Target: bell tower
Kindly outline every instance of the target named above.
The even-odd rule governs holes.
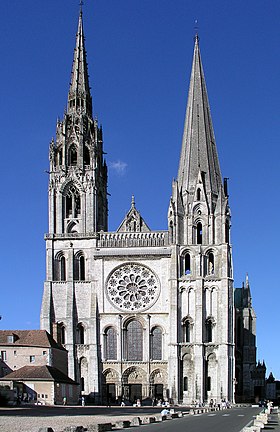
[[[233,288],[232,263],[230,239],[230,210],[228,202],[227,181],[222,180],[218,156],[200,53],[198,36],[196,36],[182,144],[177,180],[173,182],[172,196],[168,212],[169,238],[173,248],[174,261],[173,272],[173,280],[177,280],[178,303],[171,313],[177,313],[177,337],[180,362],[178,366],[181,379],[180,399],[187,403],[197,400],[201,402],[225,399],[233,401],[234,357]]]
[[[79,16],[78,29],[74,54],[70,87],[68,94],[67,109],[62,120],[57,120],[56,131],[56,139],[51,141],[49,154],[50,164],[49,193],[49,234],[92,233],[107,229],[107,167],[103,157],[103,145],[102,128],[98,126],[98,121],[92,117],[92,98],[90,92],[83,27],[82,10]]]

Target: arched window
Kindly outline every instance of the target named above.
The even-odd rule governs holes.
[[[201,199],[201,191],[199,187],[197,190],[197,201],[200,201]]]
[[[77,327],[77,344],[82,344],[82,346],[85,342],[85,331],[84,327],[80,322]]]
[[[208,255],[208,263],[207,274],[210,275],[214,274],[214,269],[215,271],[214,264],[214,255],[211,251]]]
[[[188,377],[185,376],[183,380],[183,391],[188,391]]]
[[[57,326],[57,342],[62,345],[64,345],[66,343],[66,339],[65,337],[66,333],[65,331],[65,327],[63,323],[58,323]]]
[[[230,225],[228,220],[226,220],[225,225],[225,242],[228,243],[229,243],[230,239]]]
[[[198,222],[196,228],[196,236],[197,244],[202,244],[202,223],[200,222]]]
[[[74,259],[74,280],[79,280],[84,281],[85,279],[85,259],[83,255],[81,254],[77,255],[76,255]]]
[[[206,320],[206,342],[212,342],[213,340],[213,323],[211,319],[212,318],[210,318]]]
[[[126,360],[131,361],[143,361],[143,330],[142,326],[140,322],[136,320],[131,320],[127,325],[125,331],[125,340],[126,356]]]
[[[77,165],[77,150],[75,146],[73,145],[72,145],[69,150],[69,165],[73,166]]]
[[[172,244],[174,241],[174,231],[173,222],[171,221],[169,225],[170,241]]]
[[[116,330],[112,327],[110,327],[106,329],[104,336],[104,356],[106,360],[116,360],[117,358],[117,335]]]
[[[85,390],[84,382],[84,378],[82,376],[80,379],[80,390],[83,391]]]
[[[58,152],[58,165],[62,165],[62,150],[61,148]]]
[[[65,202],[65,217],[68,218],[77,218],[80,214],[81,209],[79,208],[81,207],[80,202],[80,195],[78,191],[74,185],[71,185],[67,190],[64,196]]]
[[[86,145],[84,148],[84,165],[90,165],[90,156],[89,149]]]
[[[184,271],[185,275],[187,275],[191,274],[191,261],[190,254],[188,253],[186,253],[184,261]]]
[[[58,254],[55,259],[54,272],[54,280],[59,281],[65,281],[66,279],[66,260],[63,254]]]
[[[151,359],[154,360],[162,360],[162,330],[158,327],[156,327],[152,329],[151,336]]]
[[[183,321],[183,329],[182,327],[183,333],[183,342],[187,342],[187,343],[191,342],[191,337],[192,323],[192,319],[189,317]]]

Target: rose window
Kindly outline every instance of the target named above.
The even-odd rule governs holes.
[[[108,298],[112,304],[123,311],[137,311],[147,309],[155,303],[159,295],[160,285],[156,276],[147,266],[136,264],[125,264],[117,268],[111,272],[107,280],[107,292]]]

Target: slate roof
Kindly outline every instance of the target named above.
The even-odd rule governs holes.
[[[24,346],[53,348],[64,350],[66,349],[57,343],[49,333],[45,330],[0,330],[0,345],[11,346]],[[14,342],[8,342],[8,336],[14,335]]]
[[[78,384],[62,372],[56,368],[49,366],[25,366],[12,372],[1,379],[1,381],[16,381],[20,380],[21,381],[25,380],[38,381],[52,381],[62,383],[66,383],[70,384],[79,385]]]

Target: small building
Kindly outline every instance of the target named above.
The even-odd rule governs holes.
[[[62,345],[58,344],[48,332],[44,330],[0,330],[0,378],[27,365],[31,366],[50,366],[56,368],[61,371],[67,376],[68,374],[68,352]]]
[[[79,397],[79,384],[75,382],[61,371],[56,368],[45,365],[43,366],[25,366],[12,372],[0,379],[0,385],[4,387],[9,388],[14,391],[18,401],[29,402],[34,402],[45,405],[62,404],[65,397],[68,404],[77,404]]]

